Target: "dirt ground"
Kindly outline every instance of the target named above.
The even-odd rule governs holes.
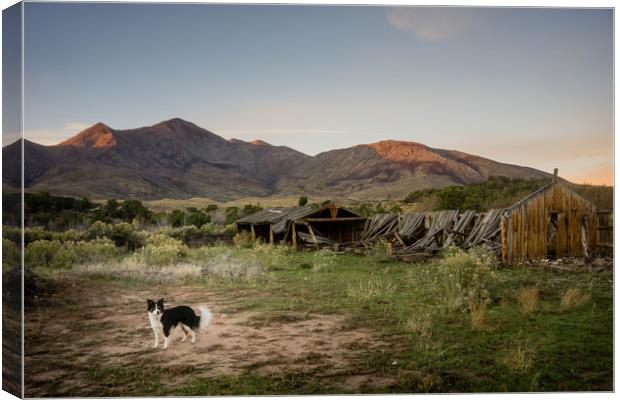
[[[363,373],[363,355],[383,345],[371,332],[358,329],[347,330],[344,315],[281,315],[277,318],[268,318],[255,311],[244,311],[240,305],[245,297],[260,294],[246,291],[212,292],[197,286],[180,286],[142,290],[104,287],[105,283],[89,284],[68,281],[63,289],[50,297],[49,303],[27,311],[26,318],[26,396],[33,397],[97,394],[97,371],[107,368],[115,369],[158,366],[172,372],[166,378],[166,386],[184,385],[189,378],[208,378],[241,374],[249,369],[264,374],[291,371],[304,371],[322,376],[339,376],[339,387],[351,390],[361,386],[369,387],[386,385],[385,379]],[[182,335],[178,329],[174,331],[169,349],[152,349],[153,337],[146,311],[146,298],[166,297],[166,306],[188,305],[197,310],[199,304],[206,304],[215,315],[207,331],[198,333],[196,343],[180,342]]]

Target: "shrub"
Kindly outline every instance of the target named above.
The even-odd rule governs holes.
[[[308,199],[307,196],[300,196],[298,202],[298,206],[304,206],[308,203]]]
[[[227,225],[233,223],[239,219],[239,208],[237,207],[227,207],[225,211],[225,222]]]
[[[489,301],[498,283],[498,278],[494,271],[497,261],[495,255],[488,249],[483,247],[470,249],[466,251],[451,246],[444,254],[443,258],[440,262],[437,275],[440,301],[449,309],[463,309],[472,302],[477,303]]]
[[[591,293],[586,293],[582,292],[579,288],[572,287],[567,289],[561,294],[560,299],[560,310],[565,311],[572,309],[573,307],[580,306],[586,304],[591,301]]]
[[[86,232],[85,237],[91,240],[98,238],[110,238],[112,231],[112,226],[101,221],[95,221]]]
[[[539,298],[539,288],[536,286],[526,288],[521,288],[517,295],[517,299],[520,306],[521,314],[528,315],[535,311],[537,307]]]
[[[146,242],[146,245],[150,245],[158,247],[167,245],[174,246],[183,246],[183,242],[172,237],[162,234],[157,234],[149,237]]]
[[[68,268],[72,266],[76,258],[72,249],[63,246],[61,242],[57,240],[50,241],[46,240],[38,240],[31,243],[26,247],[25,258],[25,262],[28,267],[33,268],[45,267],[50,268]]]
[[[39,226],[35,227],[24,228],[24,240],[25,246],[35,241],[42,240],[52,240],[52,236],[51,232],[44,229],[43,227]]]
[[[184,259],[188,253],[188,248],[180,241],[162,234],[158,234],[148,238],[146,246],[138,250],[132,255],[128,261],[131,263],[140,263],[148,265],[169,265],[176,264]]]
[[[84,241],[77,242],[70,244],[74,249],[76,257],[76,263],[82,264],[86,263],[105,262],[115,258],[119,254],[119,250],[111,240],[107,239],[94,239],[96,240],[86,242]]]
[[[123,222],[118,224],[113,225],[110,239],[115,242],[116,246],[121,247],[121,246],[126,247],[130,250],[134,250],[144,245],[147,235],[146,233],[141,231],[137,231],[134,226],[126,222]]]
[[[196,209],[188,210],[186,221],[186,225],[192,225],[198,228],[200,228],[207,223],[211,222],[211,218],[206,212]]]
[[[20,245],[21,243],[22,232],[21,228],[7,225],[3,225],[2,228],[2,235],[3,239],[7,239],[13,242],[17,245]]]
[[[2,261],[3,271],[9,268],[14,267],[19,267],[21,264],[21,254],[19,246],[11,240],[4,238],[2,240]]]

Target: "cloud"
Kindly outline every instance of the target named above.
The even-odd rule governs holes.
[[[458,36],[463,33],[468,31],[474,24],[471,12],[464,9],[447,7],[400,7],[389,10],[386,16],[389,23],[394,27],[400,30],[414,32],[417,37],[423,40],[431,42],[435,42],[447,40]]]

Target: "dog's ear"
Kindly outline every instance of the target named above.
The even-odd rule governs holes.
[[[166,299],[162,298],[158,300],[157,303],[159,305],[163,307],[164,303],[164,300]]]
[[[147,299],[147,305],[155,304],[154,303],[154,301],[150,299]]]

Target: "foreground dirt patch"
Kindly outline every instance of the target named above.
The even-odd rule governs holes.
[[[369,330],[345,330],[345,316],[327,315],[301,315],[285,314],[267,317],[257,312],[233,311],[244,296],[257,296],[257,293],[233,291],[227,294],[216,294],[195,286],[175,287],[162,293],[168,306],[185,304],[196,308],[200,304],[206,304],[214,312],[214,318],[207,331],[199,333],[196,343],[180,342],[182,335],[178,330],[173,333],[171,345],[166,351],[161,348],[152,349],[153,337],[146,314],[146,299],[157,297],[161,293],[156,290],[129,290],[107,289],[100,285],[70,283],[51,300],[50,305],[28,311],[26,315],[26,395],[30,397],[97,394],[98,385],[104,384],[97,378],[100,371],[112,371],[130,383],[142,376],[128,375],[130,369],[141,366],[167,368],[166,385],[179,386],[194,378],[212,378],[239,374],[248,370],[264,374],[295,371],[305,371],[318,376],[341,376],[340,387],[347,389],[363,386],[384,385],[385,381],[364,374],[359,355],[377,348],[382,344]],[[105,387],[100,389],[105,393],[110,393]]]

